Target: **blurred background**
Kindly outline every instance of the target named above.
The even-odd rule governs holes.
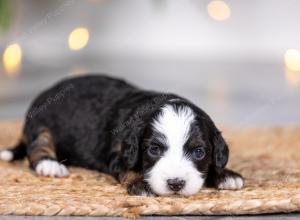
[[[22,119],[32,99],[45,88],[64,77],[96,72],[124,78],[141,87],[148,89],[173,92],[189,98],[206,111],[219,125],[242,126],[300,125],[300,93],[300,0],[253,0],[249,1],[233,0],[71,0],[0,0],[0,120]]]

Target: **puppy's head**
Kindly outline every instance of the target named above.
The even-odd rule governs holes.
[[[216,172],[221,172],[224,168],[227,162],[228,156],[228,149],[226,144],[210,118],[202,111],[198,108],[194,106],[178,102],[180,103],[170,103],[165,105],[154,115],[145,132],[142,143],[142,165],[145,178],[154,192],[159,195],[168,195],[172,194],[191,195],[197,193],[202,187],[205,182],[209,168],[214,167]]]
[[[161,195],[169,195],[173,194],[190,195],[197,193],[203,186],[207,177],[208,171],[212,169],[218,173],[222,172],[228,160],[228,148],[220,133],[208,115],[199,108],[184,100],[179,100],[173,101],[169,101],[157,110],[145,121],[141,119],[135,122],[135,126],[131,127],[128,137],[124,142],[125,146],[123,154],[123,158],[126,166],[130,169],[142,170],[145,179],[156,194]]]

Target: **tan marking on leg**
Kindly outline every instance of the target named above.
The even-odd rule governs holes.
[[[49,159],[56,159],[56,155],[55,148],[52,136],[49,130],[47,129],[42,129],[41,132],[36,139],[31,145],[29,152],[29,159],[33,167],[35,167],[37,163],[41,160],[46,158]]]
[[[123,178],[120,180],[122,181],[120,181],[123,186],[127,186],[132,183],[143,178],[143,175],[141,173],[133,172],[135,171],[131,171],[127,172]]]

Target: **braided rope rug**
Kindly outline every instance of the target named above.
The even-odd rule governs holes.
[[[179,197],[148,197],[128,196],[125,189],[109,176],[96,172],[72,167],[70,177],[61,179],[42,177],[38,177],[28,169],[27,162],[16,162],[12,164],[0,162],[0,215],[59,215],[116,216],[135,217],[141,215],[228,215],[296,212],[300,212],[300,128],[259,128],[261,129],[229,130],[224,131],[225,137],[230,145],[231,153],[229,167],[241,173],[246,179],[246,185],[244,189],[237,191],[220,191],[212,189],[204,189],[195,196],[183,198]],[[12,145],[17,141],[21,127],[20,123],[1,122],[0,127],[0,148]]]

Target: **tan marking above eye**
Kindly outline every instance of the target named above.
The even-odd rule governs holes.
[[[205,146],[205,142],[201,140],[197,140],[199,139],[195,140],[193,142],[193,140],[188,143],[187,145],[189,149],[194,149],[198,147],[204,147]]]

